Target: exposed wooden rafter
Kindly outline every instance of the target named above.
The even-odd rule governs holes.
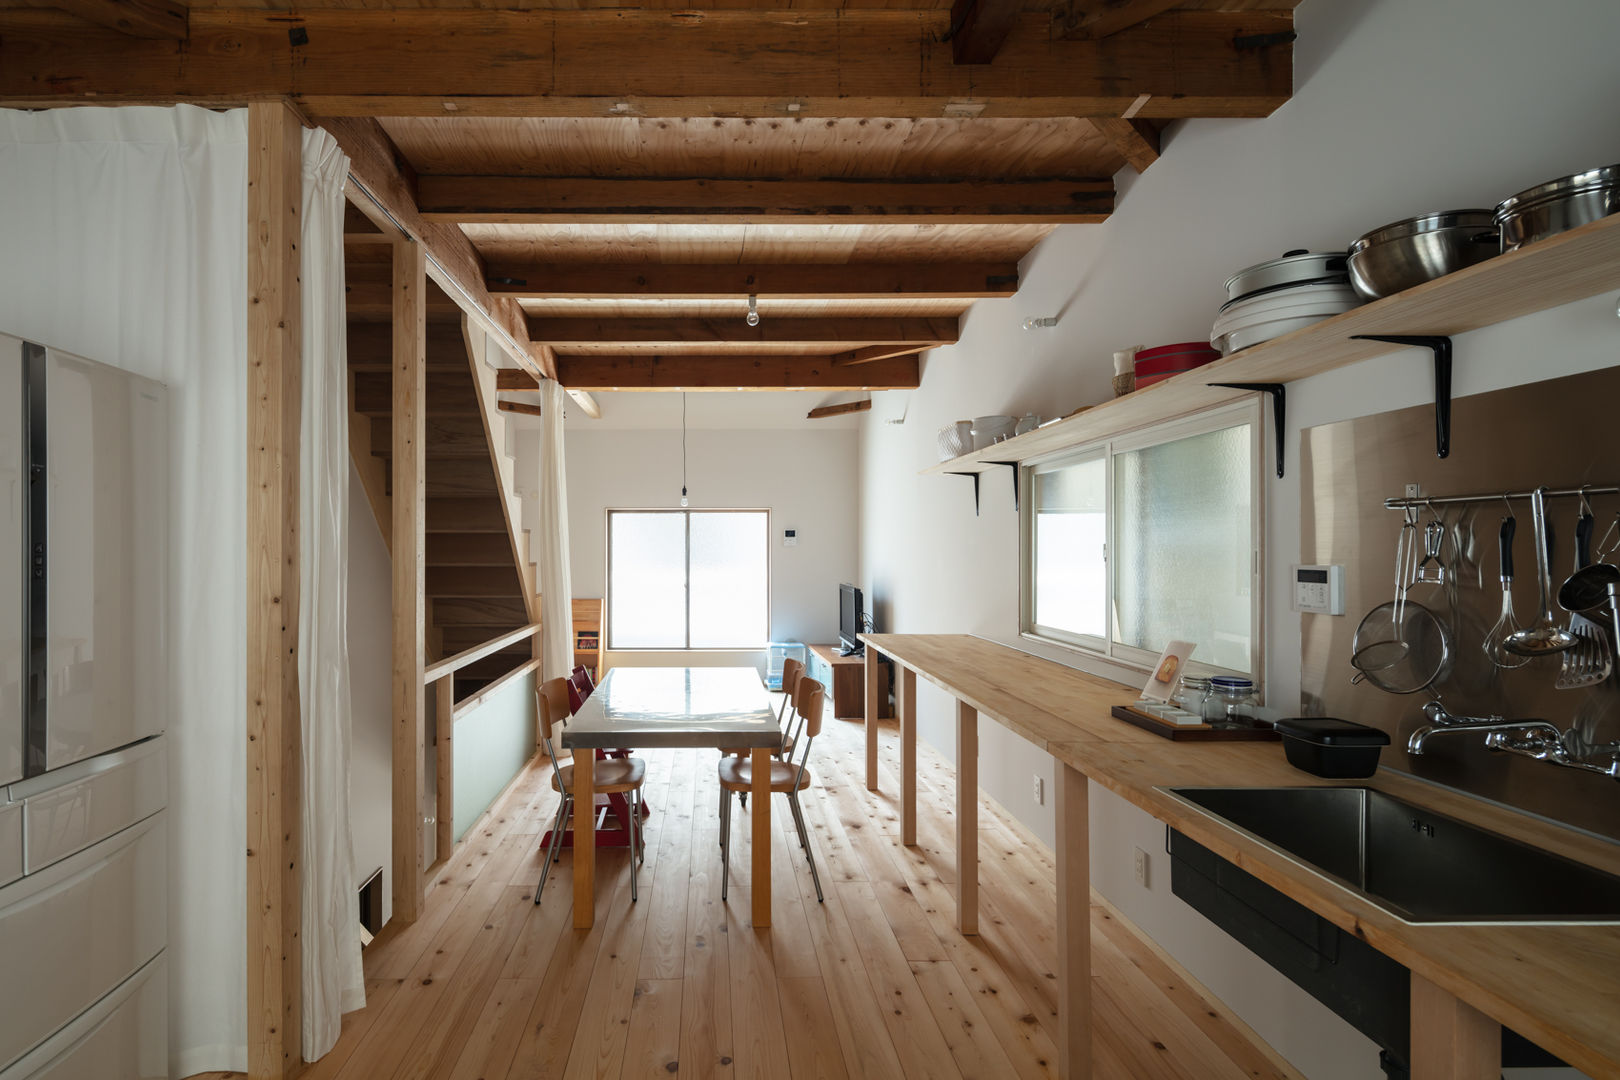
[[[1021,0],[955,0],[951,9],[951,42],[954,61],[959,64],[990,64],[1012,30],[1023,8]]]
[[[920,351],[916,345],[876,345],[843,352],[830,358],[833,363],[840,365],[857,365],[909,354]]]
[[[870,399],[858,401],[814,408],[807,413],[807,419],[817,419],[871,410],[872,404]]]
[[[670,355],[650,354],[559,356],[560,380],[569,389],[604,390],[786,390],[799,389],[840,390],[915,389],[920,383],[920,364],[915,354],[852,368],[835,365],[823,356],[721,354],[676,354]]]
[[[310,116],[507,115],[555,116],[948,117],[1119,116],[1144,94],[1143,118],[1265,116],[1293,92],[1290,46],[1237,51],[1233,39],[1292,31],[1292,11],[1172,11],[1102,40],[1055,41],[1046,12],[1025,12],[1015,22],[993,66],[970,67],[954,64],[948,11],[494,11],[305,11],[211,8],[192,11],[186,47],[94,29],[52,11],[0,10],[0,103],[19,105],[188,101],[226,105],[277,96],[291,97]]]
[[[1177,6],[1182,0],[1058,0],[1053,9],[1053,27],[1062,38],[1073,40],[1095,40],[1109,37]]]
[[[520,369],[501,369],[496,372],[496,390],[501,391],[534,391],[539,389],[538,380],[531,374]]]
[[[542,406],[529,403],[507,401],[503,400],[498,403],[498,411],[537,417],[543,416]]]
[[[723,343],[788,346],[858,346],[882,344],[910,345],[914,349],[953,344],[959,336],[956,318],[767,318],[751,328],[741,317],[715,318],[533,318],[529,320],[529,336],[562,350],[617,344],[656,347],[700,346]]]
[[[57,8],[83,19],[133,37],[182,41],[187,38],[189,10],[186,4],[175,0],[24,0],[27,6]]]
[[[1099,223],[1113,210],[1114,190],[1110,179],[1082,178],[987,180],[895,180],[706,178],[690,179],[513,177],[484,175],[426,175],[418,177],[417,198],[425,219],[460,223],[549,224],[685,223],[690,224],[789,224],[835,222],[842,224],[949,223]]]
[[[676,264],[642,263],[593,264],[579,263],[490,264],[487,283],[490,295],[551,299],[622,299],[697,300],[757,296],[760,300],[837,299],[971,299],[1014,296],[1019,285],[1016,263],[946,263],[818,264]]]
[[[1107,118],[1093,118],[1091,122],[1120,152],[1139,174],[1157,161],[1160,154],[1160,133],[1150,122],[1137,119]]]

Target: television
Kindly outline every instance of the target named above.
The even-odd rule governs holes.
[[[862,631],[863,599],[861,589],[848,583],[840,585],[839,621],[840,655],[849,656],[861,653],[865,646],[857,638]]]

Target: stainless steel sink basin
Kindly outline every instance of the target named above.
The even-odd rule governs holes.
[[[1473,923],[1620,923],[1620,878],[1360,786],[1299,788],[1175,788],[1169,792],[1307,864],[1399,918],[1414,923],[1460,922]]]

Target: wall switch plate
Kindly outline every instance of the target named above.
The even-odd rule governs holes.
[[[1044,805],[1044,791],[1043,778],[1037,773],[1033,779],[1033,797],[1036,805]]]
[[[1136,848],[1134,854],[1134,872],[1137,883],[1145,888],[1149,886],[1149,857],[1146,851],[1140,848]]]
[[[796,529],[785,529],[783,536],[783,542],[785,547],[790,547],[797,546],[798,540]]]
[[[1299,612],[1338,615],[1345,614],[1344,569],[1343,565],[1299,565],[1292,568],[1292,609]]]

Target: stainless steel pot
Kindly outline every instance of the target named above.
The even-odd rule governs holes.
[[[1280,258],[1245,268],[1226,280],[1228,303],[1269,290],[1303,284],[1318,284],[1348,281],[1345,252],[1311,252],[1296,250],[1286,253]]]
[[[1493,257],[1500,252],[1500,232],[1491,209],[1464,209],[1425,214],[1387,225],[1364,235],[1351,245],[1347,262],[1350,283],[1361,297],[1371,300],[1387,296]]]
[[[1502,251],[1510,251],[1620,211],[1620,163],[1568,176],[1523,191],[1498,204],[1494,218],[1502,228]]]

